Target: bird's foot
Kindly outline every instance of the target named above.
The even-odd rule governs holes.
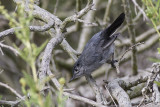
[[[113,68],[116,68],[115,63],[119,61],[117,60],[112,60],[111,63],[110,63]]]

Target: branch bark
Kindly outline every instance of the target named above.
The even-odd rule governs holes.
[[[128,33],[130,37],[131,43],[131,45],[134,45],[136,43],[134,29],[133,23],[131,15],[131,10],[130,6],[129,1],[125,0],[122,0],[124,8],[124,9],[126,16],[126,20],[128,29]],[[137,62],[136,55],[137,51],[135,47],[134,47],[132,51],[131,60],[132,69],[132,73],[133,75],[137,75],[138,71],[137,73]]]

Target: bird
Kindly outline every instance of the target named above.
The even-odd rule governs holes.
[[[115,68],[115,67],[114,63],[118,61],[116,60],[114,60],[114,53],[115,47],[114,42],[119,35],[122,35],[119,33],[114,34],[114,33],[119,26],[123,23],[125,18],[125,14],[123,13],[121,13],[118,17],[113,23],[103,30],[95,34],[87,43],[84,48],[84,49],[78,59],[75,63],[73,67],[72,73],[73,75],[69,82],[70,82],[75,79],[84,76],[91,76],[91,73],[97,69],[102,65],[105,63],[107,63],[111,64],[111,66]]]

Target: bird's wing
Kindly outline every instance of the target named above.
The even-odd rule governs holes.
[[[108,47],[114,42],[118,35],[119,37],[120,33],[115,33],[117,34],[113,34],[111,38],[110,36],[110,39],[104,40],[104,43],[102,45],[103,50],[104,50]]]
[[[103,46],[103,50],[110,46],[115,40],[117,37],[118,36],[115,37],[110,40],[105,44]]]

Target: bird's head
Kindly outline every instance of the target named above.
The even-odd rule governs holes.
[[[84,68],[80,62],[81,61],[77,61],[74,66],[72,71],[73,75],[69,82],[71,82],[73,80],[82,76],[84,76]]]

